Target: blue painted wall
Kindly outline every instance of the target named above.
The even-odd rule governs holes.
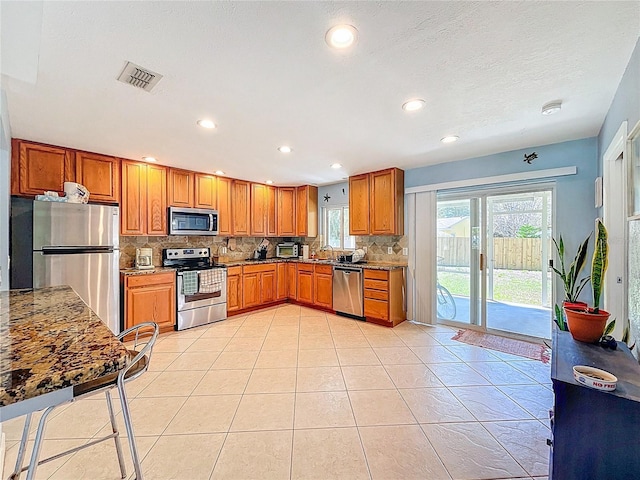
[[[556,235],[562,234],[568,252],[575,252],[578,246],[593,229],[597,211],[594,206],[595,201],[594,184],[598,171],[598,151],[597,138],[593,137],[585,139],[535,147],[470,159],[407,170],[405,174],[405,188],[452,181],[463,180],[571,166],[577,166],[577,174],[556,178]],[[538,153],[538,157],[531,166],[523,161],[524,154],[534,152]],[[559,284],[555,298],[562,298],[562,290]]]
[[[608,147],[614,135],[617,131],[624,120],[628,121],[629,133],[640,119],[640,38],[639,38],[628,65],[622,78],[611,105],[598,136],[598,157],[600,160]]]

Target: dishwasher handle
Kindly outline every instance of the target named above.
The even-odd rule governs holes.
[[[359,268],[354,268],[344,267],[334,266],[334,271],[338,271],[346,274],[355,273],[361,273],[363,269]]]

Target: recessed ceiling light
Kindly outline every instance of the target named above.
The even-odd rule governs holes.
[[[225,175],[225,172],[224,172],[220,170],[217,170],[213,173],[216,175]]]
[[[273,182],[272,180],[266,180],[266,181],[265,183],[270,185],[274,183]]]
[[[446,136],[441,139],[441,142],[444,143],[451,143],[456,142],[459,138],[459,136],[453,135],[449,136]]]
[[[553,101],[555,102],[550,102],[544,105],[541,112],[544,115],[551,115],[556,113],[560,111],[561,110],[562,102],[560,101]]]
[[[216,124],[211,120],[207,119],[202,119],[197,121],[197,124],[203,128],[212,129],[216,128]]]
[[[325,36],[326,43],[331,47],[338,49],[344,49],[349,47],[356,42],[358,33],[356,28],[351,25],[337,25],[328,30]]]
[[[282,153],[290,153],[292,150],[292,148],[288,146],[281,146],[277,149]]]
[[[147,156],[142,157],[142,159],[147,162],[157,162],[157,159],[153,157]]]
[[[339,163],[335,163],[331,165],[331,168],[334,169],[338,169],[342,168],[342,165]]]
[[[406,111],[414,111],[419,110],[423,108],[425,104],[425,100],[421,99],[411,99],[406,102],[402,105],[402,109]]]

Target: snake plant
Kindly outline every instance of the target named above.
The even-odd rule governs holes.
[[[560,270],[552,266],[553,271],[559,276],[563,283],[565,292],[565,302],[577,302],[580,294],[590,278],[588,276],[578,280],[579,275],[584,266],[587,254],[589,240],[591,235],[588,236],[580,246],[567,271],[565,264],[565,248],[562,236],[560,236],[559,241],[553,240],[558,256],[560,263]]]
[[[596,237],[591,272],[591,280],[593,295],[593,313],[599,314],[600,300],[604,278],[608,264],[608,255],[607,230],[599,218],[596,223]]]

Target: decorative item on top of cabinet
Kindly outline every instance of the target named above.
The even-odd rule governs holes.
[[[217,209],[217,177],[210,175],[199,173],[195,173],[195,200],[194,204],[195,208]]]
[[[94,202],[109,203],[119,203],[120,199],[120,160],[113,157],[80,151],[76,151],[75,155],[76,171],[75,181],[85,186],[90,191],[90,201]]]
[[[351,177],[349,179],[350,190],[349,194],[350,200],[350,235],[404,235],[404,171],[396,168],[390,168],[384,170]]]
[[[296,188],[296,236],[309,237],[316,237],[318,225],[318,190],[316,186],[305,185]]]
[[[406,319],[404,268],[396,268],[388,271],[382,270],[375,270],[364,268],[364,315],[369,322],[392,327],[400,323]]]
[[[121,213],[121,235],[167,235],[167,178],[166,167],[127,160],[122,159],[121,163],[122,195],[120,207]]]
[[[232,183],[232,203],[233,207],[232,214],[232,234],[235,236],[249,236],[250,232],[250,182],[234,179]]]
[[[164,272],[151,274],[124,276],[124,328],[126,329],[143,322],[153,321],[159,325],[161,333],[173,331],[176,319],[176,299],[175,272]]]
[[[194,197],[195,172],[173,168],[169,168],[168,185],[168,206],[194,207],[195,200]]]
[[[229,236],[233,234],[232,225],[232,186],[233,180],[228,178],[218,177],[217,182],[217,208],[219,215],[218,223],[219,235],[224,235]]]
[[[349,177],[349,231],[350,235],[367,235],[370,233],[369,220],[370,209],[369,200],[369,174],[363,174]]]
[[[329,265],[315,265],[314,278],[314,305],[329,309],[333,309],[333,267]]]
[[[277,236],[296,236],[296,187],[278,187],[277,190]]]
[[[32,196],[42,194],[46,191],[57,191],[62,197],[64,193],[63,182],[75,181],[75,159],[72,150],[12,138],[11,179],[11,195]]]

